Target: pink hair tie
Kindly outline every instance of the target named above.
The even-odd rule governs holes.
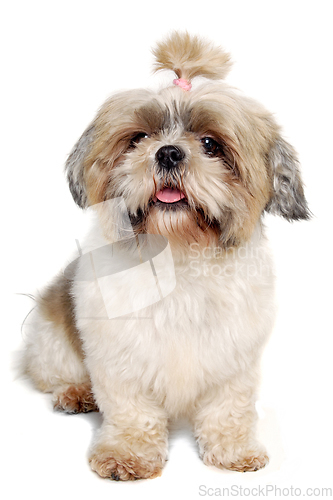
[[[177,85],[182,88],[182,89],[186,91],[190,91],[192,87],[191,82],[185,79],[179,78],[174,80],[173,79],[173,84]]]

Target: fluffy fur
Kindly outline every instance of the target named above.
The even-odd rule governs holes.
[[[263,346],[272,328],[274,315],[274,287],[271,262],[261,220],[265,210],[292,220],[309,218],[295,152],[283,139],[273,117],[262,106],[221,82],[207,81],[188,93],[175,85],[158,91],[136,90],[113,95],[102,107],[75,146],[66,164],[67,177],[74,200],[83,208],[122,196],[135,234],[160,234],[167,237],[172,250],[177,283],[173,292],[154,304],[113,320],[94,319],[108,299],[108,292],[101,296],[97,282],[79,280],[84,271],[82,261],[72,268],[72,276],[61,274],[44,292],[30,317],[25,362],[26,371],[41,390],[53,392],[55,408],[69,413],[99,409],[103,415],[103,423],[90,452],[91,468],[101,476],[121,480],[154,477],[160,474],[167,456],[167,425],[170,418],[186,414],[192,423],[204,463],[238,471],[258,470],[268,462],[266,451],[255,439],[255,401],[258,382],[258,367]],[[156,69],[173,69],[179,77],[189,79],[199,75],[214,79],[222,78],[229,68],[229,57],[224,51],[187,34],[175,33],[155,49]],[[99,213],[105,244],[124,238],[113,216]],[[119,280],[119,308],[124,300],[139,300],[128,288],[125,277]],[[162,200],[166,187],[183,197],[172,204]]]

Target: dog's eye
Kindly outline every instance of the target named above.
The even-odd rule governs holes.
[[[137,133],[134,137],[132,137],[131,141],[131,145],[134,146],[136,145],[144,139],[149,137],[148,134],[147,134],[143,132],[139,132],[141,133]]]
[[[205,137],[201,139],[201,143],[203,146],[205,153],[210,156],[218,156],[222,154],[223,153],[223,149],[221,145],[216,141],[210,137]]]

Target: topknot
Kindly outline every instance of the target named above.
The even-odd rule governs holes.
[[[156,59],[154,70],[157,71],[164,69],[169,69],[173,70],[179,79],[184,79],[189,81],[198,76],[203,76],[210,79],[216,80],[225,78],[230,69],[231,65],[230,55],[220,47],[215,46],[211,43],[185,32],[186,33],[173,32],[165,41],[158,43],[153,52]]]

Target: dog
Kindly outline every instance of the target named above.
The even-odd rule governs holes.
[[[154,48],[155,70],[172,70],[176,77],[170,85],[157,91],[140,89],[117,93],[106,101],[70,153],[65,168],[70,190],[75,202],[83,209],[97,207],[98,234],[105,246],[117,244],[132,256],[133,242],[140,238],[144,249],[144,238],[162,238],[165,249],[170,251],[167,263],[169,289],[157,300],[149,296],[151,277],[142,259],[130,282],[128,273],[122,274],[115,295],[107,282],[102,294],[95,279],[82,278],[84,255],[75,261],[68,272],[63,272],[41,293],[29,318],[24,363],[25,371],[39,389],[53,394],[54,409],[70,413],[100,411],[104,419],[91,448],[89,460],[92,469],[102,477],[118,480],[152,478],[160,475],[167,457],[168,421],[181,415],[189,418],[204,464],[237,471],[256,471],[268,463],[267,452],[255,438],[256,416],[255,404],[261,354],[274,322],[274,281],[272,262],[265,235],[263,217],[266,212],[282,216],[289,221],[310,219],[310,212],[305,197],[296,152],[284,139],[272,115],[259,104],[228,85],[224,80],[231,66],[230,57],[223,49],[188,33],[174,32]],[[109,317],[99,316],[111,301],[120,314]],[[130,302],[129,309],[121,309],[126,301]]]

